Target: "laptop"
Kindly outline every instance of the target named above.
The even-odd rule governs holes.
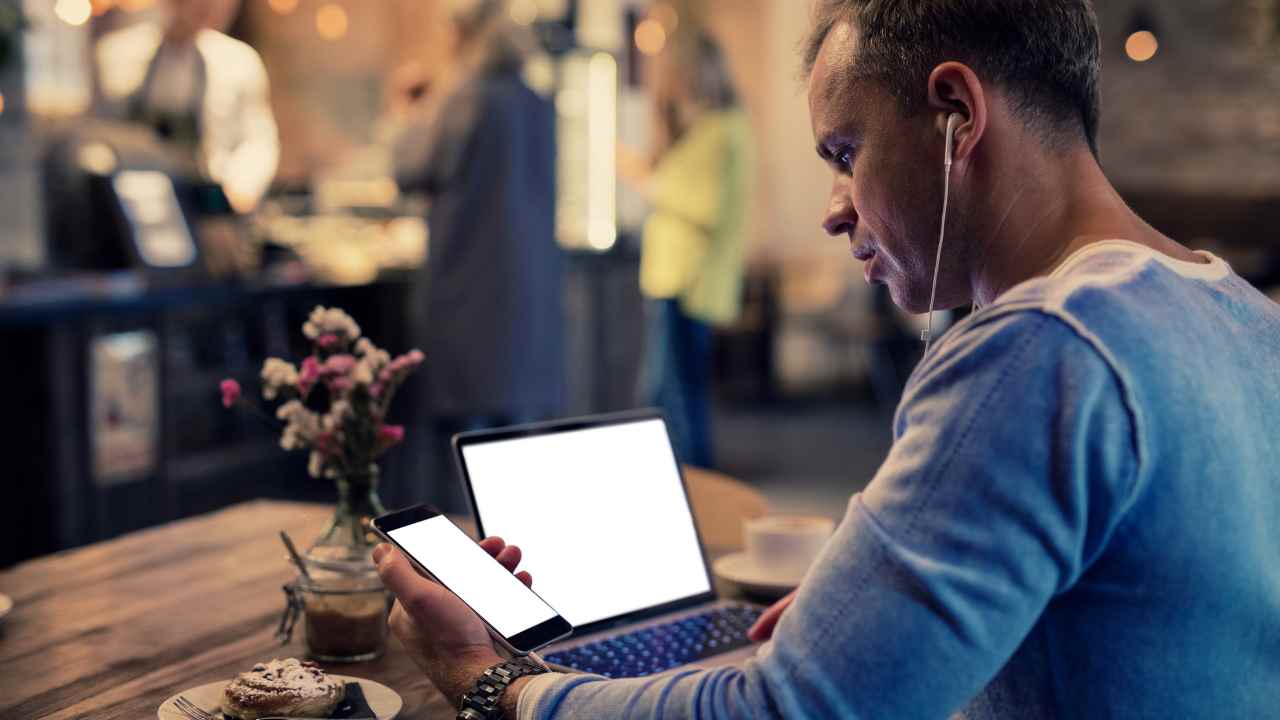
[[[537,592],[576,628],[573,636],[541,651],[542,659],[555,666],[617,678],[645,676],[684,666],[719,667],[754,655],[755,647],[744,634],[763,610],[759,606],[718,598],[679,466],[661,413],[648,410],[460,434],[453,441],[455,456],[468,491],[481,537],[499,536],[523,549],[522,568],[531,572]]]

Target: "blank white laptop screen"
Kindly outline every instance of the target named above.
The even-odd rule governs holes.
[[[575,627],[709,592],[711,588],[688,504],[664,424],[659,418],[527,437],[463,444],[461,450],[484,531],[519,546],[523,552],[522,568],[532,573],[535,591]]]

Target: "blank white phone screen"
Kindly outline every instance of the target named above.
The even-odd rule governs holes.
[[[555,611],[496,561],[444,516],[437,516],[420,522],[390,531],[389,535],[451,591],[457,595],[502,636],[510,638],[556,616]]]
[[[692,517],[664,423],[657,418],[529,437],[463,445],[462,451],[484,531],[519,546],[523,552],[522,568],[531,571],[536,591],[575,627],[708,592],[711,588]]]

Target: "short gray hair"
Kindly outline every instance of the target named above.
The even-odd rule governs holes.
[[[475,48],[480,66],[491,69],[519,69],[538,48],[537,39],[529,29],[514,23],[508,16],[508,0],[454,0],[449,11],[464,44]]]
[[[950,59],[970,65],[985,80],[999,85],[1009,92],[1026,124],[1043,132],[1051,140],[1060,140],[1064,133],[1079,133],[1098,156],[1100,45],[1098,22],[1090,0],[816,0],[811,30],[803,47],[804,74],[809,75],[830,32],[843,21],[849,21],[860,33],[860,46],[852,71],[878,81],[899,100],[905,113],[914,115],[927,104],[927,81],[934,67]]]

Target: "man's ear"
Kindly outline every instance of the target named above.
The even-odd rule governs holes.
[[[971,68],[959,62],[949,61],[938,65],[932,72],[928,81],[929,110],[936,115],[935,123],[941,138],[945,141],[948,117],[954,113],[959,113],[965,120],[956,127],[954,146],[954,161],[961,164],[970,158],[984,135],[988,119],[988,111],[983,86]]]

